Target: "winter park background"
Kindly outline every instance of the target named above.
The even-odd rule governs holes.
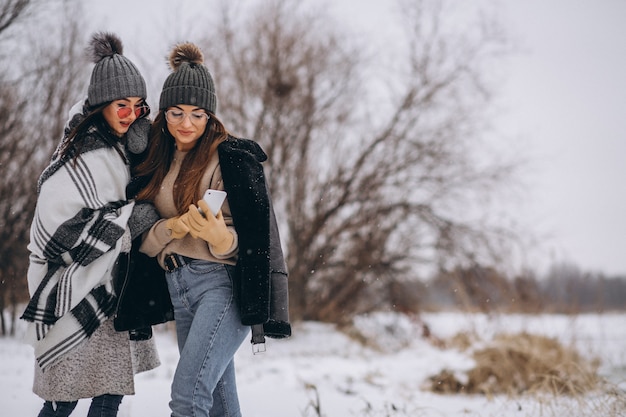
[[[485,198],[443,200],[451,209],[450,225],[477,211],[506,222],[519,242],[490,241],[501,257],[485,263],[478,250],[473,265],[451,253],[434,260],[419,249],[408,258],[423,262],[411,271],[419,280],[393,281],[406,269],[385,267],[390,257],[380,257],[367,243],[382,241],[391,255],[403,256],[404,240],[430,232],[411,224],[394,233],[397,239],[388,241],[373,228],[351,234],[355,242],[363,235],[362,246],[334,249],[354,255],[335,258],[325,252],[324,243],[335,243],[324,234],[302,249],[291,239],[285,242],[294,258],[291,279],[295,295],[301,278],[309,280],[308,304],[303,309],[301,298],[293,298],[293,336],[287,340],[268,340],[267,352],[255,356],[245,342],[235,357],[242,410],[245,417],[404,417],[501,416],[505,417],[626,416],[626,189],[625,185],[626,109],[626,3],[618,0],[526,0],[518,3],[499,0],[456,1],[418,0],[407,2],[422,6],[422,13],[440,12],[443,51],[453,52],[494,17],[499,31],[488,32],[492,40],[509,39],[505,49],[478,49],[485,66],[470,67],[479,81],[485,76],[495,82],[484,91],[462,83],[459,96],[445,95],[401,120],[425,122],[417,136],[424,137],[432,130],[444,137],[456,134],[428,110],[441,103],[444,115],[486,142],[458,142],[478,159],[440,161],[440,165],[500,163],[491,148],[523,160],[517,181],[489,191]],[[9,31],[0,23],[0,233],[2,335],[0,339],[0,417],[35,416],[42,403],[32,392],[33,350],[22,342],[23,322],[11,325],[23,307],[25,278],[17,271],[23,268],[26,215],[37,174],[28,171],[59,137],[41,133],[61,129],[68,107],[76,101],[91,66],[78,60],[89,33],[111,29],[123,38],[126,53],[145,74],[153,110],[167,69],[163,57],[174,41],[200,41],[221,81],[233,69],[216,66],[216,59],[226,55],[222,38],[206,35],[226,3],[235,10],[233,38],[253,30],[254,14],[272,11],[270,0],[133,0],[121,3],[99,0],[0,0],[0,9],[23,2],[29,6]],[[273,86],[281,99],[289,89],[289,77],[307,74],[330,62],[339,74],[350,56],[333,61],[338,43],[314,44],[327,28],[370,59],[352,69],[375,96],[348,96],[348,105],[373,106],[343,119],[345,106],[335,108],[311,126],[325,139],[340,131],[340,137],[321,150],[324,158],[350,161],[354,148],[342,147],[361,132],[378,132],[393,101],[380,92],[401,93],[414,77],[402,78],[411,70],[437,78],[455,65],[431,43],[433,59],[419,63],[439,66],[433,73],[422,73],[405,62],[407,45],[394,3],[369,0],[298,1],[277,2],[287,6],[276,34],[302,33],[296,45],[313,42],[315,57]],[[119,417],[168,416],[169,387],[178,356],[171,324],[156,327],[155,337],[163,365],[136,378],[136,395],[124,398]],[[334,196],[320,179],[310,174],[301,211],[302,228],[284,233],[306,236],[317,212]],[[266,66],[289,64],[305,50],[285,42],[279,50],[287,55],[261,54],[242,72],[252,74],[242,94],[253,91]],[[255,124],[242,122],[245,115],[257,111],[253,96],[243,113],[236,113],[238,102],[220,96],[220,110],[231,116],[228,125],[243,132]],[[337,283],[327,279],[322,267],[312,268],[318,254],[342,272]],[[325,27],[312,17],[306,25],[290,24],[300,12],[321,13],[329,13]],[[481,247],[480,235],[453,235],[468,250]],[[261,129],[258,141],[289,147]],[[286,101],[279,113],[288,115],[305,104]],[[457,197],[472,184],[448,182]],[[426,18],[422,34],[431,35],[439,27]],[[420,186],[384,196],[412,197]],[[310,115],[305,111],[295,116],[294,126],[303,126]],[[219,93],[237,90],[229,82],[218,82]],[[274,178],[298,179],[297,174],[272,171]],[[89,401],[81,401],[74,415],[85,415]],[[331,298],[344,292],[360,295],[357,305],[351,297]],[[448,29],[460,29],[461,38],[446,38]],[[358,216],[361,211],[349,206],[341,215]],[[321,72],[319,78],[336,82],[335,74]],[[18,132],[14,119],[24,116],[26,122]],[[310,196],[320,186],[320,202]],[[462,125],[477,116],[482,123]],[[70,14],[51,19],[64,8]],[[432,79],[417,77],[428,88]],[[43,88],[50,75],[58,80]],[[267,130],[279,128],[264,120]],[[348,85],[332,84],[337,92]],[[384,152],[400,157],[391,147]]]
[[[331,325],[319,323],[299,323],[294,328],[294,337],[285,341],[269,341],[266,352],[252,356],[250,344],[245,343],[236,355],[237,376],[243,415],[249,417],[301,417],[324,416],[328,417],[369,416],[443,417],[464,416],[488,417],[541,416],[559,417],[626,416],[626,351],[623,344],[626,339],[626,314],[544,315],[499,315],[490,317],[481,314],[439,313],[421,315],[421,324],[399,315],[379,314],[358,318],[354,326],[368,340],[365,345],[337,330]],[[515,334],[521,332],[547,336],[576,349],[584,356],[601,360],[598,372],[610,381],[603,392],[592,392],[581,395],[532,395],[518,396],[496,395],[439,394],[431,391],[429,378],[446,369],[464,380],[464,374],[476,365],[469,351],[452,343],[454,336],[461,334],[478,341],[471,349],[478,349],[499,333]],[[0,389],[2,393],[0,416],[35,416],[42,402],[30,390],[32,379],[32,351],[19,342],[19,338],[0,338]],[[161,329],[155,335],[163,364],[159,368],[136,377],[136,395],[124,398],[119,417],[152,417],[168,415],[169,386],[178,356],[173,332]],[[74,413],[78,416],[87,414],[88,401],[82,400]],[[432,336],[429,340],[421,336],[424,322],[431,330]]]

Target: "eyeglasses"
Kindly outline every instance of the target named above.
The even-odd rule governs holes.
[[[172,109],[165,112],[165,116],[168,123],[173,124],[178,124],[182,122],[187,116],[191,123],[195,125],[199,125],[206,124],[211,117],[206,113],[201,111],[195,111],[187,113],[180,110]]]
[[[150,111],[150,107],[145,104],[140,105],[134,108],[134,112],[137,119],[148,115]],[[133,110],[130,106],[125,106],[117,109],[117,115],[120,119],[124,119],[131,115]]]

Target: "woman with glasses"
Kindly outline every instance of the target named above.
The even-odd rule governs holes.
[[[153,202],[162,218],[144,236],[141,251],[157,258],[165,272],[174,311],[180,359],[173,379],[170,406],[173,416],[241,416],[235,379],[234,355],[252,328],[254,344],[264,341],[264,335],[277,338],[290,336],[287,301],[287,274],[262,164],[268,158],[257,143],[231,136],[216,116],[217,101],[213,79],[203,63],[203,54],[193,43],[176,45],[168,60],[173,71],[165,81],[160,97],[160,110],[153,123],[146,157],[137,167],[135,175],[146,180],[136,200]],[[214,213],[202,198],[206,190],[226,191],[226,200]]]
[[[36,359],[33,391],[45,401],[38,417],[64,417],[70,415],[81,398],[92,398],[88,417],[116,417],[123,396],[134,394],[134,374],[154,368],[160,364],[153,340],[132,341],[128,331],[116,332],[113,323],[118,296],[113,279],[121,254],[129,252],[132,238],[151,226],[149,206],[138,206],[126,200],[126,187],[130,179],[129,148],[139,152],[146,147],[139,132],[129,132],[147,113],[145,80],[132,62],[122,55],[122,43],[116,35],[100,32],[92,37],[89,48],[95,64],[92,72],[86,102],[71,119],[48,167],[43,171],[38,183],[38,198],[31,230],[28,281],[31,298],[22,317],[28,321],[28,335],[33,346]],[[153,221],[159,219],[154,211]]]

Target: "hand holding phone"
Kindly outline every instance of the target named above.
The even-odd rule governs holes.
[[[203,197],[203,199],[207,204],[213,215],[216,216],[220,209],[226,197],[226,192],[221,190],[207,189]],[[201,209],[198,207],[199,212],[204,215]]]

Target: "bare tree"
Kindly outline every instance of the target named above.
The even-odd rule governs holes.
[[[451,271],[442,272],[435,277],[434,281],[438,287],[443,288],[455,298],[455,304],[466,311],[480,311],[486,313],[490,313],[496,310],[498,306],[498,302],[502,296],[508,292],[509,288],[509,284],[505,277],[501,276],[497,271],[492,268],[474,265],[468,268],[458,267]]]
[[[544,301],[541,292],[539,283],[535,275],[531,271],[526,271],[524,274],[516,276],[512,282],[514,294],[514,302],[511,303],[510,311],[518,311],[526,313],[540,313],[544,308]]]
[[[406,60],[389,69],[384,83],[374,83],[365,72],[371,65],[356,44],[323,11],[309,10],[298,4],[278,1],[265,3],[240,21],[228,6],[214,30],[206,29],[206,62],[216,79],[220,106],[218,111],[235,133],[254,138],[262,144],[269,157],[270,188],[277,205],[290,273],[291,312],[294,318],[336,321],[369,307],[361,296],[366,288],[390,286],[394,281],[413,277],[416,264],[445,268],[466,259],[472,262],[486,254],[494,254],[504,235],[494,226],[479,221],[475,209],[509,176],[511,166],[481,154],[481,129],[491,92],[484,76],[485,65],[497,59],[504,45],[501,35],[487,24],[477,25],[476,36],[445,31],[442,2],[425,0],[404,3],[408,38]]]
[[[15,271],[21,268],[12,263],[21,253],[19,243],[23,242],[24,235],[14,229],[15,211],[11,206],[8,193],[8,183],[10,175],[19,172],[22,160],[13,161],[11,157],[17,153],[20,143],[14,133],[23,130],[24,124],[15,108],[20,108],[23,103],[18,99],[16,90],[6,77],[6,71],[2,71],[0,77],[0,183],[0,241],[0,252],[5,265],[0,272],[0,334],[7,334],[7,326],[4,313],[6,305],[13,302],[19,291],[15,291],[11,281],[6,277],[15,277]],[[27,11],[30,0],[3,0],[0,4],[0,42],[3,52],[0,56],[3,60],[10,56],[4,44],[9,42],[11,29]]]
[[[10,306],[13,323],[17,314],[17,304],[27,298],[26,275],[28,264],[28,254],[26,247],[29,240],[29,230],[35,207],[37,178],[48,161],[53,148],[60,140],[69,108],[79,97],[79,73],[86,68],[84,53],[77,48],[84,43],[79,34],[77,6],[70,1],[58,2],[55,12],[60,17],[45,32],[47,37],[36,36],[43,32],[31,30],[34,26],[42,30],[42,22],[38,20],[37,10],[33,10],[28,20],[19,21],[21,27],[12,29],[21,33],[22,43],[12,46],[24,54],[14,53],[11,60],[2,62],[2,66],[10,69],[0,81],[2,88],[0,94],[0,257],[5,263],[5,268],[0,269],[0,312]],[[6,334],[8,328],[2,315],[1,334]]]
[[[570,262],[559,262],[550,266],[549,270],[540,283],[540,290],[545,301],[546,308],[553,312],[572,314],[578,314],[584,312],[600,312],[614,309],[623,310],[626,305],[626,277],[619,277],[609,278],[600,273],[582,270],[578,265]]]
[[[0,3],[0,35],[8,29],[24,14],[31,2],[31,0],[2,0]]]

